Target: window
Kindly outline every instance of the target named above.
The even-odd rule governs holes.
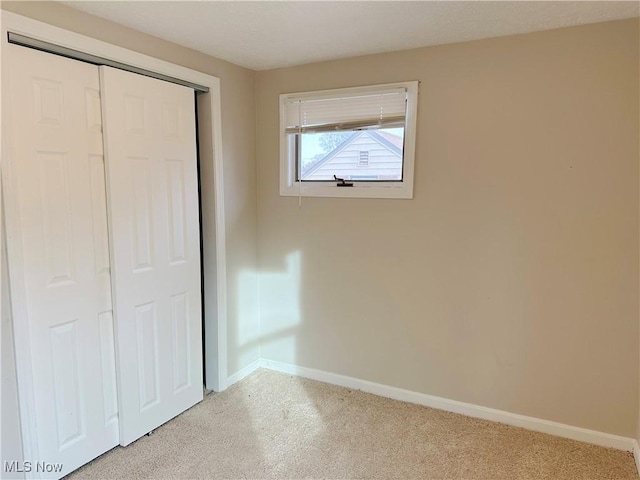
[[[280,133],[281,137],[280,168],[280,194],[294,196],[354,197],[377,198],[412,198],[418,82],[401,83],[292,94],[280,95]]]
[[[359,151],[358,166],[365,167],[369,166],[369,152],[367,151]]]

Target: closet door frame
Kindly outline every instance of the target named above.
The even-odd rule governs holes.
[[[204,285],[214,288],[203,288],[205,334],[203,340],[205,348],[204,360],[206,372],[205,388],[215,391],[222,391],[228,387],[227,364],[227,312],[226,257],[220,87],[219,78],[164,61],[0,9],[1,43],[2,52],[9,48],[27,48],[9,44],[7,40],[8,32],[16,33],[81,52],[207,87],[209,92],[199,93],[196,99],[198,115],[198,149],[200,170],[202,229],[203,245],[215,245],[215,253],[202,250],[202,273]],[[29,334],[26,319],[24,284],[20,275],[21,265],[20,242],[19,235],[6,236],[7,246],[14,255],[10,262],[11,292],[11,306],[16,342],[15,347],[23,441],[23,459],[30,460],[39,459],[33,414],[34,392],[31,376]],[[17,225],[17,206],[13,200],[15,186],[12,177],[12,149],[4,132],[11,126],[0,121],[2,132],[0,166],[4,199],[4,210],[0,209],[0,225],[4,214],[8,229]],[[6,82],[6,68],[0,68],[0,84]],[[0,111],[5,118],[6,107],[0,97]]]

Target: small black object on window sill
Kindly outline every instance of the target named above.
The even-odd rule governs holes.
[[[334,174],[334,178],[337,182],[336,186],[339,187],[353,187],[353,183],[347,183],[343,178],[339,178],[335,175]]]

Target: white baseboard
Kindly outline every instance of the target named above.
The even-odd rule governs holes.
[[[637,440],[633,438],[633,454],[637,471],[640,476],[640,447]]]
[[[606,447],[629,451],[634,451],[637,466],[640,460],[640,453],[637,449],[638,444],[634,439],[605,433],[513,413],[411,391],[342,375],[280,362],[262,359],[260,363],[261,367],[322,382],[358,390],[381,396],[473,417],[506,424],[553,435]]]
[[[257,359],[237,372],[227,378],[223,390],[227,388],[241,380],[249,375],[262,366],[263,359]]]

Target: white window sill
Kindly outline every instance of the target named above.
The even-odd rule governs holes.
[[[369,185],[365,183],[354,182],[354,187],[337,187],[334,183],[330,183],[322,185],[303,183],[296,182],[292,185],[286,185],[281,187],[280,192],[280,196],[305,197],[322,197],[345,198],[374,198],[397,199],[413,199],[413,186],[405,183],[392,182],[383,184]]]

